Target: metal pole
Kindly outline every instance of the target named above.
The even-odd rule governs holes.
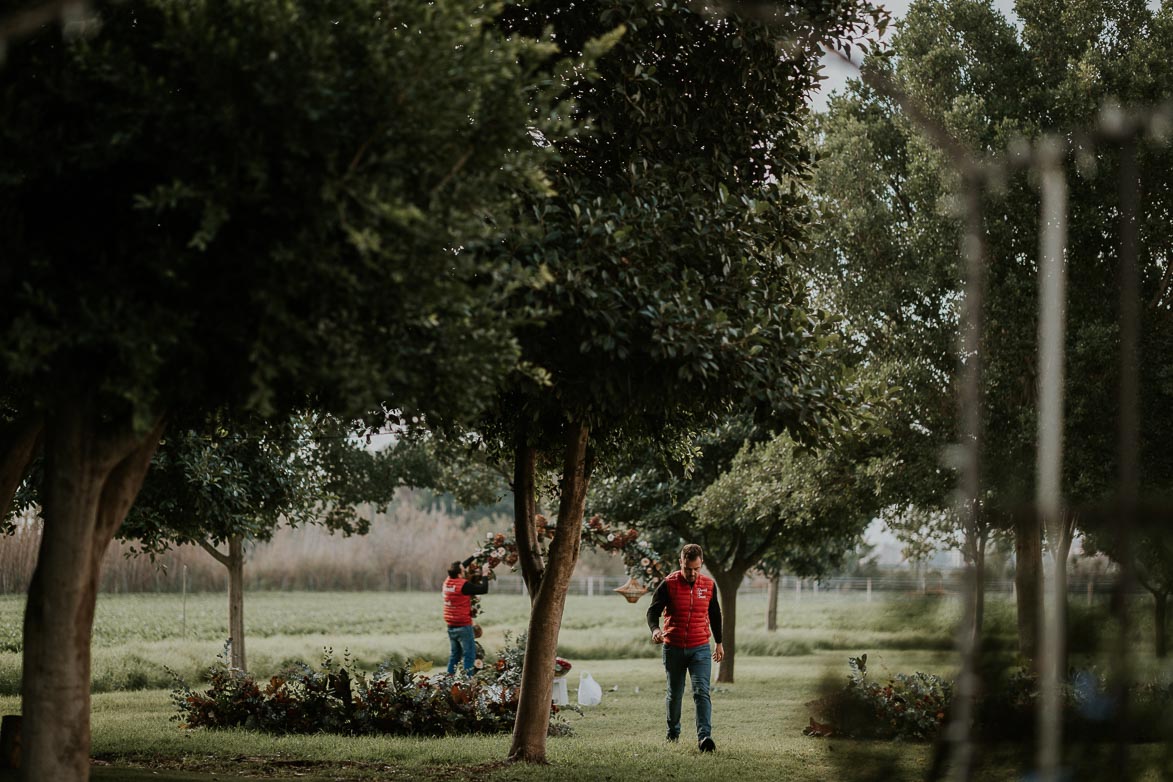
[[[188,566],[184,563],[182,570],[181,579],[182,601],[182,631],[181,638],[186,640],[186,608],[187,580]]]
[[[1062,733],[1061,677],[1065,631],[1063,581],[1058,570],[1067,564],[1062,560],[1063,512],[1062,486],[1065,372],[1066,298],[1067,186],[1063,165],[1064,147],[1056,138],[1046,138],[1040,142],[1037,150],[1041,181],[1040,245],[1039,249],[1038,400],[1036,475],[1036,504],[1053,551],[1053,568],[1044,574],[1044,588],[1040,594],[1040,614],[1042,618],[1040,697],[1036,716],[1039,734],[1037,761],[1040,782],[1058,782],[1061,759]]]
[[[1117,546],[1120,553],[1120,568],[1115,605],[1119,632],[1113,690],[1120,707],[1117,722],[1119,730],[1115,752],[1114,765],[1121,778],[1129,778],[1129,716],[1128,689],[1133,675],[1128,601],[1134,585],[1133,552],[1133,534],[1139,498],[1139,362],[1138,358],[1139,324],[1139,275],[1137,257],[1137,226],[1140,183],[1136,137],[1126,130],[1128,134],[1121,146],[1119,181],[1120,216],[1119,303],[1120,333],[1120,361],[1118,455],[1119,469]]]
[[[971,168],[963,171],[962,194],[964,213],[964,233],[961,244],[965,278],[961,328],[961,360],[959,400],[959,460],[958,513],[965,531],[966,543],[977,554],[981,468],[981,342],[985,284],[984,231],[981,202],[983,183],[978,171]],[[959,630],[958,645],[961,667],[957,680],[952,718],[946,730],[946,740],[950,746],[949,778],[958,782],[967,782],[972,778],[973,755],[972,722],[974,703],[979,683],[977,671],[978,629],[976,625],[977,572],[972,560],[966,568],[964,614]]]

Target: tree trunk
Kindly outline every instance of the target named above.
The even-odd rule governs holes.
[[[1154,621],[1155,643],[1155,654],[1158,659],[1164,659],[1167,655],[1167,617],[1168,593],[1154,593]]]
[[[90,742],[90,644],[102,556],[137,495],[164,428],[161,419],[149,433],[136,435],[129,419],[106,425],[92,405],[81,399],[57,412],[46,426],[43,502],[44,529],[37,564],[30,584],[25,614],[22,688],[21,693],[24,717],[21,780],[74,782],[88,779]]]
[[[973,649],[980,651],[982,642],[982,634],[984,623],[985,577],[986,550],[988,539],[988,534],[983,532],[975,543],[974,550],[974,594],[973,625],[970,629]]]
[[[1057,670],[1061,679],[1065,679],[1068,666],[1068,642],[1069,614],[1067,561],[1071,546],[1073,529],[1066,525],[1058,534],[1059,540],[1054,556],[1055,580],[1053,598],[1056,602],[1056,614],[1059,623],[1058,628],[1060,641],[1057,651]]]
[[[766,631],[773,632],[777,630],[777,615],[780,575],[774,574],[768,578],[768,599],[766,619]]]
[[[231,535],[228,539],[228,554],[221,553],[209,542],[201,540],[200,545],[206,552],[227,569],[228,573],[229,644],[229,666],[247,672],[246,662],[243,608],[243,572],[244,560],[242,535]]]
[[[518,547],[520,570],[532,604],[537,595],[544,568],[535,526],[536,507],[535,494],[535,479],[536,449],[526,441],[526,437],[521,435],[515,448],[514,479],[513,483],[515,540]]]
[[[243,538],[240,534],[229,537],[228,576],[229,627],[231,666],[247,672],[246,659],[244,618],[243,611],[244,596],[243,573],[244,562],[243,547]]]
[[[568,586],[579,555],[585,500],[590,474],[590,466],[587,451],[589,432],[586,423],[576,422],[568,426],[556,532],[550,547],[548,559],[536,590],[531,591],[531,610],[518,707],[509,758],[513,762],[545,763],[547,734],[551,707],[554,660]],[[524,522],[532,529],[532,518],[527,520],[515,519],[516,526]]]
[[[719,664],[718,683],[733,683],[736,651],[737,592],[748,568],[742,568],[731,571],[715,571],[710,567],[718,588],[722,618],[722,638],[725,655],[723,661]]]
[[[43,421],[38,417],[29,416],[23,417],[0,429],[0,522],[7,516],[16,492],[22,482],[38,446],[43,428]]]
[[[1041,591],[1042,549],[1041,523],[1036,514],[1020,513],[1015,520],[1015,551],[1016,557],[1015,582],[1019,653],[1034,665],[1037,656],[1040,627],[1039,611]]]

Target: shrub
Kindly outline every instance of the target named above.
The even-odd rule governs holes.
[[[189,728],[222,728],[239,727],[279,734],[302,734],[322,732],[356,735],[382,734],[432,736],[506,732],[513,727],[517,705],[517,689],[501,684],[495,672],[472,676],[440,674],[431,676],[413,671],[410,662],[396,666],[382,665],[371,675],[355,671],[347,657],[339,667],[327,649],[319,669],[300,662],[261,685],[248,673],[229,666],[227,646],[210,670],[208,689],[196,692],[177,675],[172,700],[179,712],[174,718]],[[570,727],[559,721],[551,725],[553,735],[567,735]]]
[[[1128,688],[1128,723],[1121,726],[1117,699],[1104,676],[1094,669],[1072,669],[1061,686],[1061,722],[1064,736],[1081,742],[1114,741],[1123,733],[1135,742],[1167,740],[1173,733],[1173,684],[1137,683]],[[993,683],[989,695],[978,704],[977,716],[982,733],[986,738],[1000,740],[1019,740],[1032,738],[1037,730],[1036,707],[1040,687],[1037,675],[1024,669],[1012,671],[1003,681]]]
[[[885,683],[869,680],[867,669],[867,654],[847,660],[851,670],[847,686],[841,691],[808,703],[818,715],[803,732],[808,735],[836,735],[858,738],[924,740],[933,739],[944,720],[952,692],[952,684],[935,675],[918,672],[910,675],[896,674]]]
[[[807,704],[814,714],[803,731],[805,735],[877,739],[934,740],[949,711],[953,684],[929,673],[895,674],[884,683],[868,680],[867,654],[847,659],[851,670],[846,687]],[[1003,677],[987,677],[985,694],[976,705],[976,728],[985,739],[1018,740],[1031,738],[1036,730],[1035,715],[1039,691],[1037,675],[1025,669],[1015,669]],[[1094,670],[1071,670],[1061,689],[1063,735],[1083,741],[1112,740],[1120,734],[1119,707],[1102,676]],[[1125,732],[1133,741],[1159,741],[1173,736],[1173,684],[1139,683],[1129,688],[1129,721]]]

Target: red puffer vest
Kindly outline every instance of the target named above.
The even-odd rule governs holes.
[[[471,614],[471,596],[462,593],[463,585],[467,583],[466,579],[448,577],[443,585],[444,608],[443,613],[446,624],[452,627],[461,627],[473,624]]]
[[[665,613],[664,634],[667,645],[679,648],[689,648],[709,643],[710,631],[708,611],[710,603],[714,597],[715,581],[699,573],[694,584],[690,585],[680,571],[674,571],[665,580],[669,595],[669,601]]]

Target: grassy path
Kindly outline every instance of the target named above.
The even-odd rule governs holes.
[[[748,657],[739,662],[738,683],[714,691],[714,733],[719,747],[716,755],[700,755],[691,742],[664,743],[662,671],[656,659],[582,661],[577,668],[591,672],[604,688],[604,702],[582,715],[567,713],[576,735],[549,740],[550,767],[520,767],[501,764],[509,745],[508,736],[431,739],[318,736],[277,737],[242,731],[182,731],[169,719],[172,713],[166,690],[99,694],[94,697],[94,780],[167,780],[189,782],[216,779],[383,780],[464,780],[582,782],[589,780],[789,780],[795,782],[834,780],[919,780],[923,776],[932,748],[926,745],[810,739],[800,734],[808,716],[803,704],[817,694],[824,677],[843,677],[842,655],[831,652],[790,658]],[[1004,747],[983,753],[981,780],[1019,780],[1022,748]],[[876,655],[873,665],[900,670],[946,670],[949,658],[939,653],[903,652]],[[1148,768],[1133,778],[1154,781],[1168,778],[1167,748],[1154,745],[1137,749]],[[692,730],[691,706],[685,699],[684,735]],[[18,705],[14,698],[3,697],[0,706],[7,713]],[[572,697],[577,676],[570,672]]]
[[[549,767],[505,766],[508,735],[432,739],[317,736],[278,737],[243,731],[183,731],[174,720],[165,666],[178,671],[195,686],[221,646],[226,632],[226,598],[218,594],[179,595],[101,595],[94,627],[93,780],[196,782],[231,779],[278,780],[476,780],[542,782],[677,780],[902,782],[922,779],[933,749],[926,745],[811,739],[800,734],[809,716],[804,704],[819,695],[823,683],[843,684],[849,655],[867,652],[873,677],[918,670],[952,676],[955,662],[950,646],[959,608],[955,600],[878,596],[874,602],[832,594],[781,601],[778,632],[764,631],[764,595],[741,596],[737,684],[717,687],[713,696],[716,755],[700,755],[692,742],[664,743],[663,671],[642,619],[647,603],[631,606],[618,598],[571,596],[565,614],[558,652],[575,664],[568,677],[572,700],[580,671],[590,671],[604,688],[604,701],[582,715],[566,713],[575,735],[549,740]],[[251,670],[264,678],[294,659],[316,663],[327,646],[339,657],[347,649],[360,668],[370,671],[382,660],[424,657],[442,664],[448,654],[435,593],[256,593],[246,598]],[[0,713],[19,713],[21,596],[0,596]],[[491,659],[503,645],[505,633],[524,630],[529,602],[521,595],[491,594],[485,600],[484,643]],[[982,748],[980,782],[1024,779],[1031,748],[1019,745]],[[1141,766],[1126,778],[1146,782],[1173,778],[1173,751],[1162,745],[1135,747]],[[1100,775],[1107,746],[1070,748],[1078,779],[1126,779],[1119,773]],[[1004,643],[1013,633],[1013,618],[1006,600],[992,600],[989,609],[988,636]],[[1094,614],[1075,612],[1074,626],[1094,626]],[[692,733],[691,703],[684,699],[684,736]],[[0,770],[0,782],[15,782],[15,774]]]

